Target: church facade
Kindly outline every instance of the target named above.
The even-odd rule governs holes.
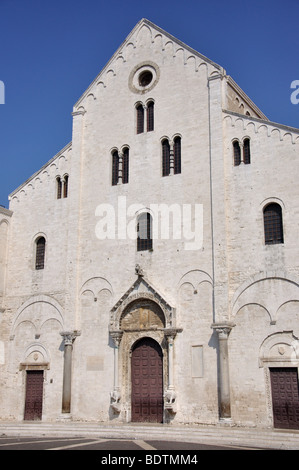
[[[74,106],[72,141],[9,196],[9,209],[0,208],[0,413],[1,420],[32,420],[55,421],[62,419],[96,422],[136,422],[217,424],[221,421],[237,425],[299,429],[298,369],[299,365],[299,188],[297,179],[299,160],[299,130],[270,121],[221,67],[144,18],[136,26],[100,73]]]

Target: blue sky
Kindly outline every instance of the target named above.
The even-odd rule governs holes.
[[[5,104],[0,104],[0,203],[8,208],[8,195],[50,159],[71,140],[72,119],[71,114],[73,105],[101,70],[141,18],[147,18],[174,36],[222,66],[265,114],[272,121],[299,128],[299,106],[291,103],[291,82],[299,79],[299,0],[251,0],[246,2],[239,0],[152,0],[145,2],[137,0],[0,0],[0,79],[5,85]]]

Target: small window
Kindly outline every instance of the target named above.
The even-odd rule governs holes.
[[[250,164],[250,141],[247,137],[243,142],[243,158],[244,164]]]
[[[129,179],[129,148],[125,148],[123,152],[122,169],[122,183],[124,184],[128,183]]]
[[[154,129],[154,102],[149,102],[147,106],[147,131],[153,131]]]
[[[68,186],[69,176],[67,175],[64,176],[63,189],[63,197],[66,198],[68,197]]]
[[[118,184],[118,180],[119,162],[119,156],[117,151],[114,151],[112,155],[112,185],[116,185]]]
[[[56,179],[56,186],[57,184],[56,189],[57,199],[61,199],[62,195],[62,182],[60,177],[59,175]]]
[[[174,140],[174,174],[178,174],[181,173],[181,139],[180,137],[176,137]]]
[[[139,76],[139,85],[143,87],[144,87],[148,86],[151,82],[153,78],[153,74],[152,73],[150,70],[144,70]]]
[[[284,243],[283,231],[282,210],[280,205],[276,203],[271,203],[265,207],[263,212],[264,218],[264,224],[265,244],[279,244]]]
[[[239,166],[241,162],[241,152],[240,145],[238,141],[234,141],[233,143],[234,159],[234,166]]]
[[[168,176],[170,173],[170,145],[168,140],[166,139],[165,138],[162,142],[162,175],[164,176]]]
[[[152,237],[152,218],[150,214],[151,213],[143,213],[138,217],[137,222],[137,251],[140,251],[151,250],[153,246]]]
[[[141,104],[136,107],[137,114],[137,134],[143,133],[144,131],[144,109],[142,104]]]
[[[45,253],[45,248],[46,242],[44,237],[39,237],[36,241],[36,252],[35,269],[37,270],[44,269]]]

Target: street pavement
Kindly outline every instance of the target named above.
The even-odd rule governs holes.
[[[118,451],[146,451],[154,455],[156,451],[161,455],[160,451],[183,452],[193,451],[214,450],[254,450],[258,448],[240,446],[224,445],[212,445],[188,442],[168,441],[129,439],[103,439],[75,437],[57,438],[50,438],[44,437],[40,438],[32,437],[0,437],[0,450],[95,450],[107,452]]]

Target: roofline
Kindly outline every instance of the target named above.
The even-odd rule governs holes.
[[[115,52],[110,59],[91,83],[73,106],[74,110],[78,106],[102,74],[109,66],[113,61],[122,49],[125,44],[133,35],[139,27],[143,24],[149,26],[167,37],[172,41],[183,47],[193,54],[195,55],[216,68],[224,75],[225,71],[223,67],[209,59],[197,51],[176,38],[172,35],[150,21],[144,18],[138,22],[118,48]]]
[[[227,76],[227,82],[247,103],[260,117],[260,118],[268,121],[268,119],[264,114],[257,106],[248,96],[233,79],[231,76]]]
[[[0,214],[4,214],[3,215],[11,217],[13,213],[12,211],[8,209],[1,205],[0,208]]]
[[[40,173],[50,164],[63,153],[71,147],[72,143],[73,142],[70,142],[53,157],[46,163],[36,172],[18,187],[11,193],[9,194],[8,199],[9,200],[19,191],[27,184],[32,180]]]
[[[223,113],[230,115],[231,115],[245,119],[261,123],[275,127],[280,128],[284,130],[298,134],[299,134],[299,128],[296,128],[282,124],[271,121],[266,118],[267,119],[262,119],[251,116],[249,116],[232,111],[224,109],[223,108]]]

